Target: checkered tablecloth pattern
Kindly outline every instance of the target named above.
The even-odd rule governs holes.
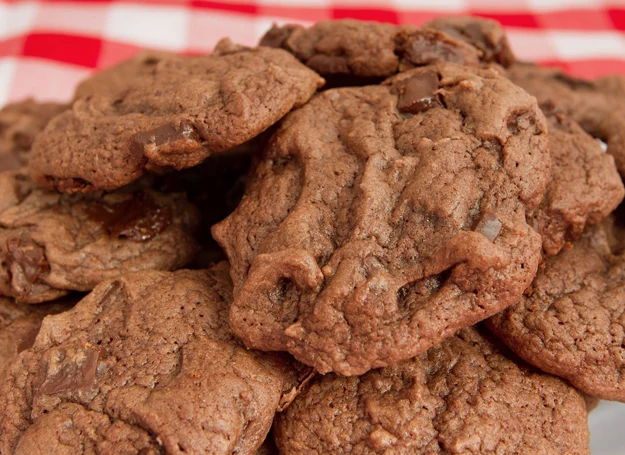
[[[367,0],[134,0],[30,1],[0,0],[0,105],[29,96],[42,100],[68,100],[76,83],[95,69],[109,66],[132,55],[140,48],[164,49],[184,53],[208,53],[221,37],[230,36],[234,41],[248,45],[254,44],[271,24],[293,22],[307,24],[326,18],[355,18],[395,23],[421,23],[438,15],[471,14],[497,19],[507,28],[514,50],[519,58],[535,60],[545,64],[561,66],[573,75],[591,77],[614,72],[625,73],[625,0],[388,0],[384,2]]]

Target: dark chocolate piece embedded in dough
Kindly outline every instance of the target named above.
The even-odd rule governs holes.
[[[36,187],[22,171],[0,172],[0,237],[0,295],[11,296],[22,302],[37,303],[53,300],[73,290],[88,291],[101,281],[129,272],[150,269],[175,269],[191,263],[198,249],[193,233],[198,224],[198,215],[195,207],[187,202],[184,194],[165,194],[139,186],[111,193],[97,193],[85,195],[64,195]]]
[[[324,373],[333,371],[346,375],[362,374],[372,368],[390,365],[423,352],[462,328],[494,314],[516,301],[535,275],[541,256],[541,237],[526,223],[526,215],[539,205],[548,181],[550,165],[545,120],[534,98],[493,70],[477,70],[450,63],[410,70],[389,79],[383,85],[329,90],[314,97],[307,105],[289,115],[269,143],[235,212],[213,228],[213,235],[224,248],[231,262],[236,295],[229,317],[233,330],[250,347],[268,350],[288,350],[300,360]],[[402,90],[413,80],[438,80],[436,91],[437,102],[414,114],[399,111]],[[502,224],[494,238],[494,229],[474,231],[481,218],[489,212]]]
[[[446,17],[441,17],[425,23],[423,27],[436,29],[448,34],[450,37],[465,41],[480,50],[480,60],[486,63],[497,63],[505,67],[511,66],[515,61],[515,57],[508,42],[508,40],[504,30],[498,22],[483,18],[464,16],[450,16]]]

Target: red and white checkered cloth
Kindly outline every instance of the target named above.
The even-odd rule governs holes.
[[[308,24],[325,18],[354,18],[386,22],[419,24],[438,15],[471,14],[497,19],[507,28],[513,48],[519,58],[562,67],[573,75],[591,77],[609,73],[625,73],[625,0],[387,0],[383,2],[368,0],[96,0],[70,1],[47,0],[34,1],[0,0],[0,105],[29,96],[42,100],[68,100],[76,83],[95,69],[109,66],[132,55],[140,48],[164,49],[184,53],[208,53],[221,37],[229,36],[236,42],[248,45],[254,44],[273,22],[281,23],[294,22]]]

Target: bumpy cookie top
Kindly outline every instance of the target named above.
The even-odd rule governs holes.
[[[468,328],[422,355],[394,366],[369,372],[362,377],[342,377],[332,374],[316,378],[307,390],[277,419],[274,429],[277,444],[282,455],[340,453],[363,454],[413,454],[536,455],[589,454],[589,434],[584,400],[578,392],[561,380],[517,364],[508,354],[474,328]]]
[[[35,453],[37,447],[50,447],[50,453],[57,453],[65,445],[71,453],[224,454],[253,454],[268,432],[282,393],[286,364],[276,357],[244,349],[231,335],[227,321],[231,290],[227,264],[223,263],[207,271],[143,272],[100,284],[71,311],[45,319],[33,347],[23,352],[9,369],[6,384],[0,384],[0,401],[3,411],[0,421],[0,452],[18,455]]]
[[[594,82],[569,77],[558,69],[541,67],[528,64],[515,64],[507,71],[510,79],[536,97],[541,104],[551,103],[575,120],[590,135],[607,143],[608,151],[615,159],[617,167],[621,175],[625,175],[625,111],[625,92],[621,90],[610,90],[619,86],[619,78],[604,79]]]
[[[444,64],[407,71],[378,86],[336,89],[317,95],[305,106],[289,115],[268,145],[236,211],[212,229],[214,237],[223,246],[231,262],[236,297],[229,318],[234,331],[248,346],[270,350],[288,350],[303,362],[323,372],[334,371],[350,376],[409,358],[452,335],[459,328],[474,324],[513,303],[530,283],[540,261],[541,239],[526,222],[526,213],[538,206],[548,181],[550,168],[545,120],[533,97],[493,71]]]
[[[323,82],[319,76],[282,50],[265,48],[251,49],[232,46],[231,51],[202,57],[162,57],[144,77],[129,78],[128,85],[115,93],[96,94],[76,100],[70,110],[54,119],[37,138],[33,147],[30,164],[31,174],[36,183],[65,192],[87,191],[118,188],[138,178],[148,170],[179,169],[195,166],[212,153],[221,152],[240,144],[257,135],[276,122],[293,108],[306,102]]]
[[[549,255],[557,254],[567,242],[576,240],[581,236],[586,224],[596,224],[609,215],[622,200],[625,191],[612,156],[604,152],[598,142],[582,130],[580,126],[556,108],[551,102],[541,107],[547,117],[549,130],[549,147],[552,163],[551,179],[541,205],[529,216],[530,224],[542,235],[544,252]]]
[[[186,201],[184,194],[162,194],[137,185],[136,191],[130,188],[107,194],[103,193],[65,195],[36,187],[22,171],[8,171],[0,174],[0,295],[11,296],[23,302],[36,303],[53,300],[71,290],[88,291],[101,281],[113,278],[128,272],[149,269],[176,269],[190,262],[198,249],[192,233],[198,222],[196,209]]]
[[[9,365],[17,356],[20,352],[31,347],[39,330],[42,321],[45,316],[69,310],[75,301],[70,298],[66,298],[49,304],[35,305],[27,305],[16,303],[8,298],[0,297],[0,381],[3,381],[3,377]]]
[[[335,21],[320,21],[308,29],[298,25],[274,26],[262,37],[260,46],[280,47],[294,54],[298,59],[323,76],[344,75],[367,77],[387,77],[404,70],[419,66],[446,61],[476,66],[480,63],[477,49],[461,40],[454,39],[436,30],[420,29],[409,25],[401,26],[348,19]]]
[[[66,104],[50,103],[38,103],[30,99],[21,102],[5,106],[0,112],[0,171],[16,169],[28,163],[28,156],[35,137],[53,117],[59,114],[68,108]]]
[[[625,367],[625,261],[622,248],[625,235],[622,228],[616,229],[609,224],[615,221],[610,219],[597,226],[588,229],[582,238],[556,256],[548,258],[525,295],[519,302],[488,321],[489,328],[521,357],[545,371],[565,378],[585,393],[605,399],[625,401],[625,380],[622,375]]]

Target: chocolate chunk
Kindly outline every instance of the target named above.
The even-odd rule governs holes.
[[[423,30],[422,32],[410,34],[403,45],[403,59],[412,65],[419,66],[446,61],[461,64],[472,64],[477,66],[478,62],[476,51],[462,41],[451,40],[448,36],[441,32],[434,30]]]
[[[487,63],[493,62],[508,67],[514,63],[515,57],[509,45],[506,34],[501,26],[498,22],[487,19],[472,17],[440,17],[424,24],[424,27],[439,30],[447,34],[452,38],[465,41],[481,51],[480,60]]]
[[[200,137],[196,130],[189,124],[183,123],[175,128],[173,125],[163,125],[148,131],[137,133],[132,136],[132,147],[133,152],[143,151],[146,155],[153,154],[174,153],[178,154],[193,153],[201,149],[202,145]]]
[[[88,345],[77,345],[64,347],[50,350],[50,355],[40,363],[40,374],[44,377],[38,389],[38,393],[49,395],[64,392],[69,392],[91,387],[95,384],[96,370],[100,354],[100,349],[96,347]]]
[[[136,241],[147,241],[162,232],[171,224],[172,218],[171,211],[166,207],[161,207],[148,194],[141,192],[136,192],[132,197],[116,205],[111,206],[96,200],[89,208],[89,216],[100,222],[109,232],[113,238],[126,238]]]
[[[46,259],[44,249],[38,245],[31,239],[27,235],[16,238],[8,238],[6,245],[7,251],[9,256],[13,262],[20,266],[23,271],[25,277],[31,284],[35,282],[41,273],[49,269],[49,265]]]
[[[494,214],[487,212],[481,218],[478,222],[476,226],[475,231],[480,233],[490,240],[493,243],[501,231],[502,227],[502,223]]]
[[[439,83],[438,76],[433,72],[427,72],[418,74],[411,78],[402,82],[398,89],[399,91],[397,105],[398,110],[403,113],[408,113],[415,114],[429,109],[437,103],[435,95]]]

